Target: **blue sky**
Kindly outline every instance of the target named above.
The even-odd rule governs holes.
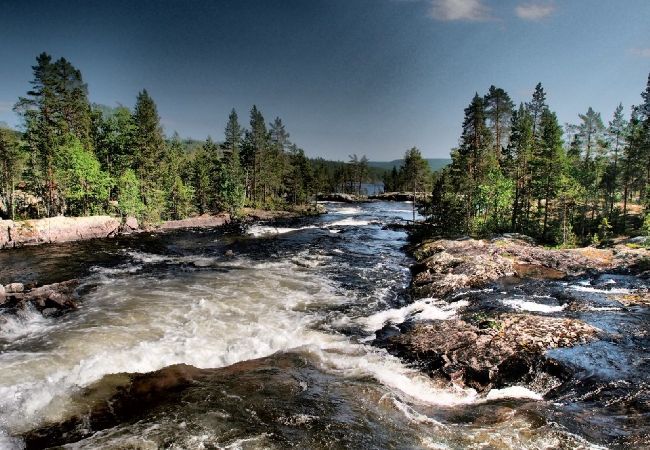
[[[146,87],[158,105],[166,132],[202,139],[209,135],[221,140],[228,113],[233,106],[247,124],[250,106],[256,103],[268,120],[281,116],[293,138],[310,155],[345,160],[350,153],[365,154],[376,161],[399,158],[408,147],[418,146],[427,157],[446,157],[458,140],[464,110],[475,92],[485,93],[491,84],[506,89],[516,102],[528,100],[537,81],[547,90],[547,101],[562,122],[574,122],[590,105],[608,120],[619,101],[626,107],[639,102],[650,70],[650,0],[330,0],[134,1],[58,0],[44,1],[0,0],[0,121],[19,124],[10,106],[28,89],[35,56],[42,51],[65,57],[81,70],[89,86],[91,102],[132,106],[138,91]]]

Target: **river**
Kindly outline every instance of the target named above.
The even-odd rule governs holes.
[[[412,303],[407,294],[410,260],[404,251],[406,233],[384,229],[384,224],[411,219],[411,204],[377,202],[357,205],[327,204],[328,214],[277,224],[257,224],[241,229],[190,230],[22,249],[0,253],[0,284],[16,281],[41,284],[79,278],[80,309],[58,317],[46,318],[34,311],[0,314],[0,448],[39,448],[45,445],[67,445],[71,448],[516,448],[598,448],[594,439],[558,416],[585,414],[573,411],[573,398],[562,403],[543,400],[531,387],[493,389],[487,396],[428,376],[371,344],[384,322],[452,317],[463,303],[444,304],[431,299]]]

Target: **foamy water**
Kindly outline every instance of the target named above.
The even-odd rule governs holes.
[[[367,331],[372,332],[380,329],[385,325],[390,323],[397,324],[403,323],[408,317],[417,320],[446,320],[456,316],[459,309],[467,306],[469,302],[464,300],[458,301],[450,304],[433,298],[424,298],[416,301],[410,304],[400,308],[390,309],[378,312],[368,317],[358,318],[358,322],[363,325]]]
[[[549,313],[558,312],[564,310],[566,307],[566,305],[548,305],[540,303],[518,299],[507,299],[502,301],[502,303],[514,309],[518,310],[534,312]]]

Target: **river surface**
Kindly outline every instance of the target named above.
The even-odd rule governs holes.
[[[525,448],[599,448],[615,441],[609,434],[596,431],[602,418],[602,427],[625,427],[607,418],[610,410],[592,413],[588,398],[575,401],[579,388],[564,390],[558,398],[545,400],[530,385],[494,390],[485,395],[429,377],[372,344],[376,331],[391,321],[452,318],[467,301],[446,304],[432,299],[412,302],[407,295],[410,259],[405,255],[406,234],[382,226],[411,218],[411,204],[378,202],[359,205],[327,204],[329,214],[277,224],[255,224],[242,229],[190,230],[0,252],[0,283],[19,281],[38,285],[79,278],[80,308],[60,317],[45,318],[34,310],[0,315],[0,448],[37,448],[59,444],[71,448]],[[620,310],[608,309],[600,326],[639,329],[647,326],[647,309],[639,309],[632,324],[614,319]],[[647,367],[647,359],[639,347],[647,344],[647,332],[632,344],[627,364],[639,370]],[[563,308],[522,291],[509,306],[520,307]],[[593,358],[583,364],[621,384],[615,368]],[[557,351],[557,358],[577,360],[586,354]],[[648,412],[641,404],[637,427],[647,426]],[[601,350],[610,357],[617,349]],[[647,378],[636,381],[647,388]]]

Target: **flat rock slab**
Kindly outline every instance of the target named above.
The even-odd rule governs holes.
[[[109,237],[118,233],[121,224],[119,219],[110,216],[66,217],[60,217],[21,221],[0,221],[0,249],[42,244],[47,243],[61,243],[88,239]]]

